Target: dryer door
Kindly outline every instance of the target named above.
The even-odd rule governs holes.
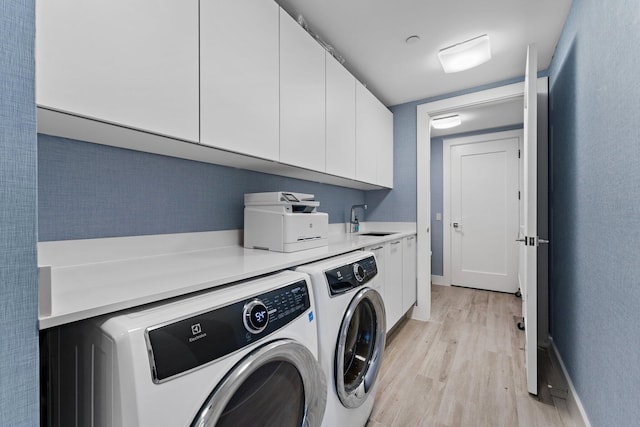
[[[254,425],[279,427],[320,426],[325,409],[327,389],[325,377],[315,357],[306,347],[291,340],[284,339],[265,344],[249,354],[232,369],[210,395],[192,423],[192,427],[217,426],[217,427]]]
[[[335,369],[336,375],[335,379],[338,396],[343,405],[348,408],[354,408],[362,405],[373,388],[378,374],[385,345],[385,338],[386,328],[384,303],[379,293],[372,288],[363,288],[355,296],[350,303],[345,313],[341,326],[336,349]]]

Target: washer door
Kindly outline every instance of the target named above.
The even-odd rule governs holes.
[[[384,303],[379,293],[372,288],[364,288],[357,293],[348,306],[340,328],[336,350],[335,366],[337,394],[343,405],[348,408],[355,408],[363,404],[374,385],[378,374],[385,345],[385,335],[386,327]]]
[[[325,377],[314,355],[304,346],[294,341],[286,339],[266,344],[250,353],[233,368],[210,395],[193,421],[191,426],[215,426],[219,427],[252,425],[286,427],[297,427],[304,426],[315,427],[320,425],[325,410],[327,389]]]

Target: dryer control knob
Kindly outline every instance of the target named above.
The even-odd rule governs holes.
[[[354,275],[356,279],[358,282],[362,282],[364,279],[366,275],[366,273],[363,267],[357,263],[356,262],[353,266]]]
[[[269,319],[269,315],[268,310],[264,303],[258,299],[255,299],[245,304],[243,311],[243,322],[246,329],[253,334],[257,334],[263,331],[267,326]]]

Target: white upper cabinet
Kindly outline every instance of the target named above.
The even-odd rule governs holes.
[[[327,51],[326,56],[326,172],[332,174],[352,179],[356,178],[356,107],[355,103],[356,79]]]
[[[321,172],[325,172],[325,50],[292,18],[281,9],[280,18],[280,162]]]
[[[211,0],[200,0],[201,110],[201,143],[270,160],[279,160],[279,7],[275,2],[260,0],[225,1]]]
[[[361,83],[357,82],[356,87],[356,179],[389,188],[393,188],[393,114],[373,95]]]
[[[38,0],[36,4],[36,100],[40,107],[191,141],[198,141],[198,0],[118,0],[102,1],[70,0]]]
[[[99,1],[73,0],[36,0],[36,98],[38,109],[38,130],[43,133],[120,147],[367,190],[393,187],[393,115],[371,93],[275,2],[267,0],[121,0]]]
[[[393,115],[390,110],[380,103],[379,103],[376,123],[378,127],[377,134],[379,147],[377,161],[377,179],[375,183],[384,187],[393,188],[393,161],[394,157],[393,146]]]
[[[356,82],[356,179],[364,182],[373,183],[377,183],[377,165],[378,139],[376,135],[376,119],[378,111],[377,105],[378,101],[360,82]]]

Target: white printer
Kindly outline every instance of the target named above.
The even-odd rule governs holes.
[[[314,201],[314,194],[307,194],[288,192],[267,192],[244,194],[244,247],[249,248],[266,249],[281,252],[291,252],[328,245],[328,214],[316,211],[320,202]]]

